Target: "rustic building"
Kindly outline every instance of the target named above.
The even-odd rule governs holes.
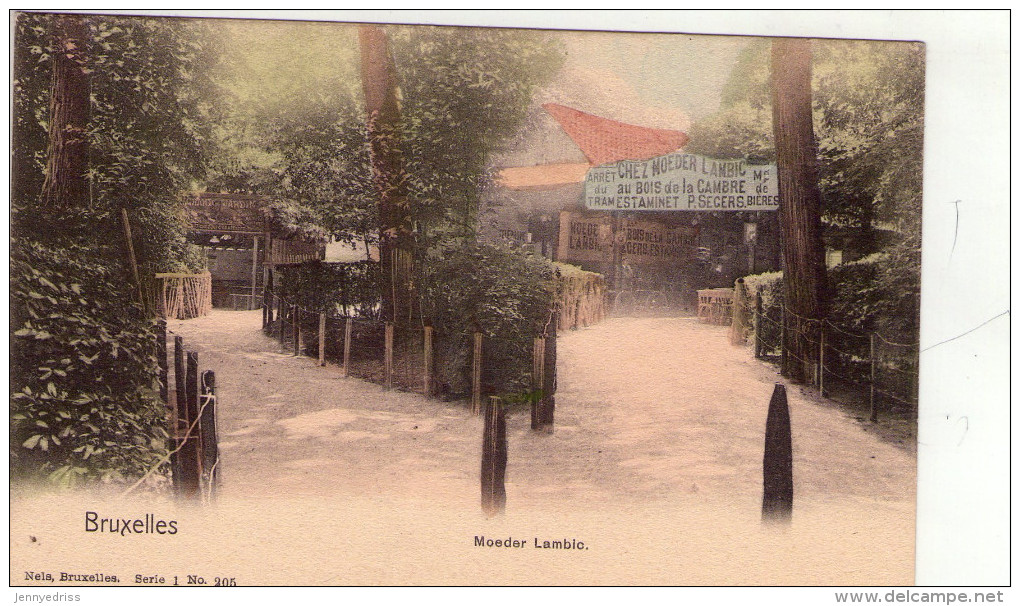
[[[240,309],[253,309],[259,306],[264,286],[271,280],[277,267],[298,264],[308,260],[324,258],[326,239],[324,232],[309,221],[306,213],[287,203],[256,196],[222,193],[194,193],[187,196],[184,204],[189,242],[201,247],[206,256],[212,279],[213,306]]]
[[[658,300],[668,300],[676,308],[694,310],[697,289],[732,286],[737,276],[778,269],[778,234],[775,213],[761,212],[592,211],[584,207],[584,180],[589,168],[625,160],[645,160],[681,150],[689,139],[682,131],[638,126],[604,118],[552,103],[543,105],[576,146],[561,162],[502,168],[494,191],[489,193],[481,227],[483,236],[525,246],[551,259],[572,264],[605,275],[614,293],[636,291],[659,293]],[[578,151],[587,162],[577,162]]]

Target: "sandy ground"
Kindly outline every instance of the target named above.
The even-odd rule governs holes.
[[[748,349],[728,345],[725,330],[686,318],[616,318],[592,328],[561,334],[556,426],[553,436],[531,432],[526,409],[514,410],[509,421],[508,500],[559,502],[584,495],[585,500],[612,503],[625,499],[649,500],[683,494],[754,503],[761,498],[761,462],[767,405],[778,376],[770,367],[754,360]],[[339,367],[318,367],[313,358],[295,358],[258,331],[259,313],[218,311],[205,318],[175,323],[170,330],[185,337],[186,346],[200,350],[200,367],[216,369],[219,386],[222,489],[226,494],[253,495],[269,490],[318,495],[332,490],[422,495],[417,484],[452,484],[444,493],[468,493],[475,498],[481,425],[461,404],[436,402],[343,376]],[[810,391],[789,386],[798,501],[866,499],[913,500],[916,464],[912,452],[876,440],[858,423]]]
[[[479,478],[482,425],[462,404],[438,402],[343,376],[340,368],[289,355],[259,331],[260,312],[215,311],[208,317],[170,324],[199,355],[200,368],[217,371],[221,480],[218,503],[193,513],[191,525],[222,544],[205,559],[252,582],[312,584],[384,583],[667,584],[908,584],[913,582],[916,457],[912,451],[883,440],[834,406],[795,386],[789,387],[794,453],[795,499],[793,524],[779,529],[760,524],[762,456],[767,405],[778,375],[743,348],[729,345],[725,329],[682,318],[615,318],[590,328],[561,334],[555,432],[532,433],[527,410],[513,411],[508,420],[507,513],[489,520],[480,513]],[[585,550],[550,551],[531,548],[532,538],[583,541]],[[475,536],[528,541],[528,550],[476,547]]]

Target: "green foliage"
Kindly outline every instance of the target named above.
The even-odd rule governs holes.
[[[10,455],[12,476],[45,477],[62,484],[83,480],[110,479],[142,475],[166,452],[167,433],[165,408],[159,399],[154,327],[125,296],[118,273],[89,258],[89,250],[55,249],[18,239],[14,241],[11,288],[12,302],[11,426]]]
[[[296,201],[314,212],[313,220],[323,226],[330,235],[342,243],[377,241],[378,213],[364,119],[349,103],[340,103],[331,107],[322,107],[313,115],[306,111],[301,117],[285,117],[279,120],[269,143],[283,159],[280,177],[272,190],[280,197]]]
[[[860,227],[865,249],[871,247],[872,229],[879,221],[894,225],[902,233],[919,234],[923,138],[924,48],[919,44],[893,42],[814,40],[813,89],[815,132],[819,148],[819,183],[823,200],[823,220],[829,224]],[[740,57],[724,89],[721,110],[692,126],[688,151],[723,158],[744,157],[774,161],[775,155],[772,137],[770,43],[751,42]]]
[[[377,194],[372,176],[360,78],[360,56],[355,26],[247,22],[217,25],[218,38],[246,49],[230,59],[220,78],[232,93],[223,100],[229,114],[214,137],[220,145],[210,189],[271,194],[296,201],[316,211],[316,221],[340,241],[376,241],[378,225]],[[452,236],[461,237],[474,231],[480,192],[491,180],[488,168],[492,155],[506,147],[525,117],[534,89],[552,75],[561,62],[561,52],[546,34],[524,31],[400,26],[386,28],[401,88],[401,119],[399,136],[404,168],[402,187],[407,193],[403,208],[419,240],[431,242]]]
[[[562,50],[548,35],[538,32],[476,28],[430,28],[401,27],[388,29],[402,92],[402,130],[400,134],[405,166],[408,207],[421,237],[471,234],[476,229],[478,205],[481,191],[491,180],[488,168],[492,155],[505,149],[526,117],[534,90],[553,75],[562,63]]]
[[[554,269],[544,258],[502,246],[468,243],[460,245],[448,245],[434,252],[428,263],[421,266],[416,281],[420,286],[422,316],[431,319],[434,330],[437,379],[448,396],[458,396],[469,392],[472,344],[472,333],[479,330],[484,336],[483,353],[486,371],[482,378],[490,394],[524,393],[529,389],[534,337],[544,333],[553,316]]]
[[[52,65],[51,14],[18,14],[15,32],[14,97],[11,281],[12,317],[12,379],[11,469],[19,477],[46,477],[61,484],[142,475],[166,452],[166,410],[159,401],[153,325],[132,301],[135,289],[128,267],[120,209],[128,209],[143,281],[156,272],[199,269],[204,262],[186,242],[180,212],[179,194],[202,175],[215,87],[206,77],[213,50],[205,40],[203,24],[196,21],[94,15],[86,16],[91,36],[86,44],[90,86],[88,204],[63,212],[38,204],[48,143],[49,95]]]
[[[890,248],[890,252],[875,254],[860,260],[839,265],[828,270],[829,285],[832,290],[828,321],[837,330],[829,337],[833,346],[848,351],[856,351],[866,344],[866,338],[852,336],[878,332],[888,340],[901,343],[917,343],[919,334],[920,272],[920,250],[914,243],[906,242]],[[761,295],[764,315],[769,319],[762,324],[763,342],[779,346],[783,299],[783,275],[781,271],[743,277],[751,307],[756,293]]]
[[[332,315],[376,317],[379,298],[379,263],[367,261],[341,264],[308,261],[296,267],[283,267],[279,269],[281,282],[276,294],[305,309]]]
[[[830,222],[869,228],[874,220],[894,224],[902,232],[919,233],[923,140],[924,47],[919,44],[880,42],[865,43],[833,40],[818,44],[814,91],[821,166],[820,181]]]

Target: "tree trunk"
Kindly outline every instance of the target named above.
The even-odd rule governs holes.
[[[381,276],[380,292],[383,321],[394,321],[407,311],[403,304],[406,297],[407,276],[399,275],[393,252],[403,244],[406,237],[401,154],[399,145],[400,123],[400,111],[396,70],[388,46],[386,34],[378,25],[360,25],[359,31],[362,65],[362,81],[365,98],[372,167],[378,198],[379,245]]]
[[[85,18],[77,15],[62,15],[55,18],[53,26],[53,66],[49,113],[49,136],[46,173],[40,200],[43,207],[52,210],[59,210],[84,207],[88,204],[88,171],[89,147],[87,131],[90,105],[90,83],[87,71],[89,27]]]
[[[820,324],[827,310],[827,289],[820,216],[820,194],[818,186],[817,150],[813,132],[811,86],[811,42],[807,39],[775,39],[772,46],[772,80],[773,126],[779,176],[780,211],[786,312],[784,319],[788,336],[789,376],[796,381],[803,381],[810,376],[818,355],[817,346]]]

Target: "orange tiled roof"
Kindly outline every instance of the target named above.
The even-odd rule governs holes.
[[[622,160],[644,160],[679,150],[689,141],[689,137],[681,131],[649,128],[624,123],[600,117],[558,104],[548,103],[541,106],[556,119],[567,134],[573,139],[592,165],[598,165],[616,162]]]

